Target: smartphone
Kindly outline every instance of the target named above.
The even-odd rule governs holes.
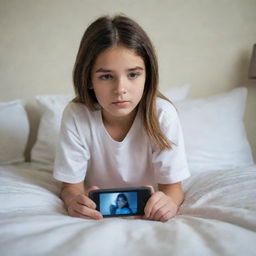
[[[120,188],[102,189],[94,190],[89,192],[89,198],[93,200],[96,205],[96,209],[105,217],[125,216],[129,216],[144,215],[144,209],[147,202],[150,197],[151,193],[150,188],[146,187],[130,187],[128,188]]]

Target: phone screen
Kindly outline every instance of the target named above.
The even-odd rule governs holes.
[[[138,214],[138,192],[133,191],[131,192],[122,192],[100,193],[99,196],[99,209],[102,214],[103,215],[107,216],[122,215],[129,215]]]
[[[101,212],[102,215],[106,217],[123,216],[144,215],[144,209],[147,202],[151,195],[151,190],[147,187],[131,187],[127,188],[118,188],[100,189],[94,190],[89,192],[89,196],[96,204],[96,209]]]

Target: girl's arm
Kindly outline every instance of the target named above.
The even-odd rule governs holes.
[[[64,201],[65,206],[70,216],[75,217],[86,218],[99,219],[103,218],[101,214],[96,210],[96,206],[94,202],[87,196],[87,194],[84,189],[84,182],[79,183],[75,184],[65,183],[63,181],[62,185],[62,189],[60,194],[60,198]],[[93,187],[89,190],[97,189],[97,187]]]
[[[145,218],[148,219],[152,220],[156,220],[164,222],[168,220],[176,215],[179,207],[182,203],[184,199],[184,193],[182,187],[181,182],[177,182],[179,183],[171,184],[160,184],[158,185],[159,191],[153,193],[147,203],[144,212],[145,210]]]
[[[174,202],[175,202],[177,206],[180,206],[184,200],[184,193],[182,187],[181,182],[177,182],[179,183],[169,184],[158,184],[158,188],[160,192],[161,191],[171,198],[172,198]]]
[[[76,196],[80,194],[84,194],[85,193],[84,186],[84,182],[79,183],[75,184],[72,184],[63,182],[62,185],[61,194],[60,192],[60,197],[64,202],[65,206],[67,206],[70,201],[71,200]]]

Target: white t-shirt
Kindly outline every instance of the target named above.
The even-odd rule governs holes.
[[[97,111],[91,111],[83,104],[70,102],[66,107],[63,113],[58,146],[57,147],[54,168],[54,176],[57,180],[69,183],[78,183],[84,181],[87,188],[94,185],[102,188],[107,188],[152,185],[157,190],[157,184],[169,184],[179,182],[190,176],[187,163],[182,132],[178,116],[176,111],[172,104],[165,100],[157,98],[157,108],[158,116],[161,128],[166,137],[171,140],[174,144],[172,149],[161,151],[154,145],[145,132],[140,116],[138,112],[134,121],[129,131],[123,141],[119,142],[114,140],[108,133],[104,126],[100,109]]]

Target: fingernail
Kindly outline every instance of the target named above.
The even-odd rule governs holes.
[[[102,215],[98,214],[100,213],[95,213],[95,217],[98,219],[102,219],[103,218]]]

